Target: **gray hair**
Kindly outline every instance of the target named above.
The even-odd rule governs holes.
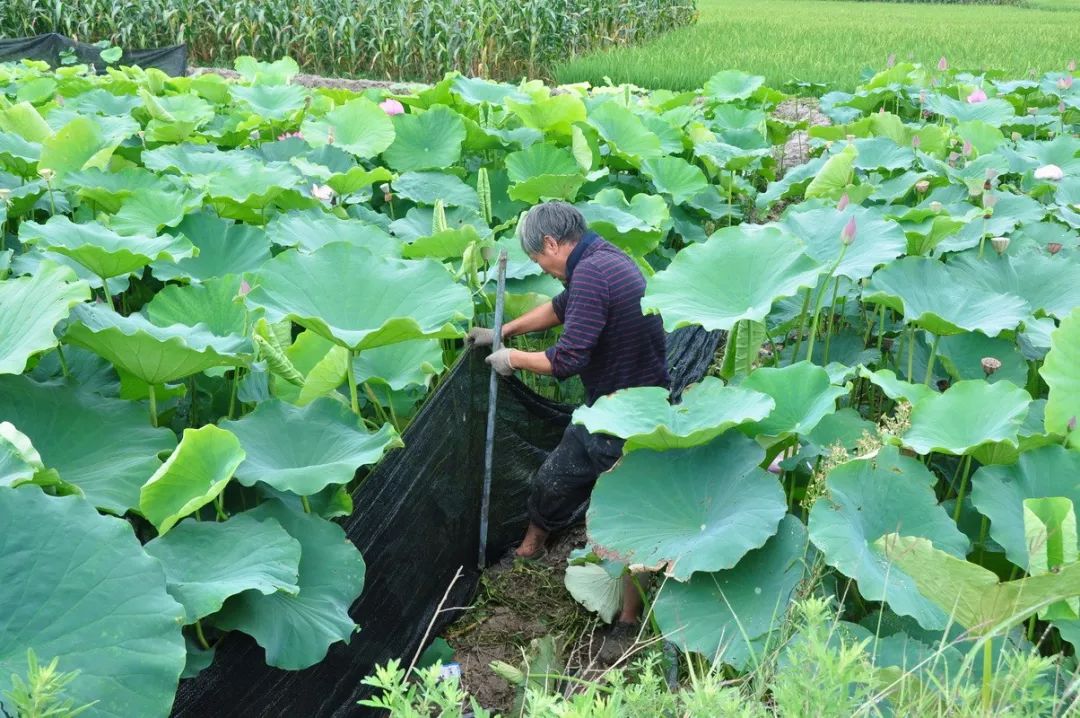
[[[543,236],[551,236],[561,243],[575,243],[580,240],[586,230],[585,218],[574,206],[562,201],[549,201],[533,207],[525,214],[518,226],[518,232],[521,245],[525,252],[531,256],[541,253],[543,249]]]

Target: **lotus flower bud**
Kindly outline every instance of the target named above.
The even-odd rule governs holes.
[[[1068,90],[1073,86],[1074,78],[1070,75],[1065,75],[1060,78],[1059,79],[1057,84],[1059,89],[1064,90]]]
[[[992,237],[990,241],[993,248],[997,253],[998,255],[1002,255],[1008,248],[1010,241],[1008,237],[1000,236],[996,237]]]
[[[1031,116],[1035,116],[1038,112],[1038,108],[1034,107],[1030,107],[1028,108],[1027,109],[1027,114]]]
[[[946,57],[942,56],[939,61],[937,67],[938,71],[942,72],[947,71],[949,66]]]
[[[921,145],[921,137],[918,135],[914,135],[911,142],[913,149],[919,149]]]
[[[850,202],[849,196],[845,193],[840,199],[837,206],[837,210],[842,211],[847,208]]]
[[[948,162],[954,165],[960,157],[960,154],[955,152],[950,152],[948,158]]]
[[[998,173],[997,169],[992,168],[987,168],[985,173],[985,177],[987,182],[991,182],[998,177]]]
[[[939,201],[932,201],[929,206],[930,210],[933,212],[938,213],[942,212],[944,208],[942,203]]]
[[[992,209],[998,202],[998,197],[992,193],[988,191],[984,191],[982,197],[982,204],[985,209]]]
[[[46,168],[40,168],[38,171],[38,175],[48,183],[55,177],[55,173],[52,169]]]
[[[249,133],[249,139],[253,141],[258,140],[260,137],[260,133],[256,130],[251,130]]]
[[[1067,424],[1067,429],[1070,433],[1076,430],[1077,424],[1077,418],[1074,414],[1070,419]]]
[[[1050,255],[1055,255],[1060,252],[1063,246],[1061,243],[1053,242],[1047,244],[1047,249]]]
[[[1059,181],[1063,179],[1064,175],[1063,171],[1059,166],[1052,164],[1047,164],[1035,170],[1034,175],[1035,179],[1054,181]]]
[[[249,284],[246,280],[242,280],[239,291],[239,296],[246,296],[250,292],[251,288]]]
[[[387,115],[396,115],[403,114],[405,111],[402,103],[394,99],[387,99],[380,103],[379,106]]]
[[[392,201],[394,196],[392,192],[391,187],[389,183],[382,183],[380,186],[380,190],[383,194],[384,201],[388,203]]]
[[[918,193],[922,194],[928,191],[930,184],[929,180],[920,180],[915,184],[915,188]]]
[[[1018,142],[1020,141],[1022,137],[1020,133],[1015,131],[1011,133],[1011,138],[1013,142]]]
[[[855,239],[857,231],[856,218],[852,216],[841,232],[841,242],[846,246],[851,245]]]
[[[311,193],[314,198],[324,202],[331,202],[335,194],[334,190],[330,186],[313,184],[311,187]]]
[[[326,142],[330,145],[334,144],[335,138],[335,133],[333,127],[329,127],[327,133],[327,137]]]
[[[887,58],[887,67],[890,68],[894,67],[896,63],[896,57],[895,53],[890,53]]]
[[[1069,61],[1067,65],[1067,71],[1071,73],[1076,71],[1077,67],[1077,63],[1075,59]]]
[[[919,95],[919,101],[920,105],[926,104],[927,98],[927,94],[925,89],[921,89]]]
[[[11,195],[11,189],[0,188],[0,203],[6,203]]]
[[[970,104],[977,104],[985,101],[989,98],[981,87],[977,87],[974,91],[967,96],[967,102]]]
[[[962,146],[962,155],[965,157],[970,157],[973,152],[973,144],[969,141],[965,140]]]
[[[993,357],[983,357],[981,360],[981,365],[984,372],[987,377],[990,376],[1000,369],[1002,365],[1001,361]]]

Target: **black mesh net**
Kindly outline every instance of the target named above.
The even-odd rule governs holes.
[[[63,65],[63,56],[71,52],[76,62],[93,65],[98,73],[104,73],[107,64],[101,59],[102,49],[90,44],[78,42],[56,33],[50,33],[28,38],[0,39],[0,62],[17,62],[24,59],[44,61],[54,68]],[[184,76],[187,70],[187,45],[178,45],[169,47],[153,49],[125,49],[117,65],[136,66],[144,68],[156,68],[171,76]]]

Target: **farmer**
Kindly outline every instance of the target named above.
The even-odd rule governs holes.
[[[523,249],[546,273],[563,282],[567,288],[552,300],[503,325],[502,338],[546,330],[562,323],[564,331],[554,346],[533,353],[505,347],[495,351],[485,359],[502,376],[521,370],[563,379],[579,374],[586,392],[586,404],[591,405],[600,397],[631,386],[668,386],[665,335],[660,316],[644,316],[639,305],[645,289],[645,278],[631,257],[587,228],[581,212],[565,202],[552,201],[532,207],[517,229]],[[542,554],[549,534],[579,521],[600,473],[609,470],[621,456],[623,439],[588,432],[582,425],[570,424],[559,443],[533,477],[527,506],[530,523],[515,556],[528,559]],[[612,634],[634,635],[641,606],[639,592],[627,576],[623,608]],[[468,339],[479,346],[492,346],[493,336],[491,329],[473,328]]]

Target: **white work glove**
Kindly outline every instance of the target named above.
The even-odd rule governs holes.
[[[484,361],[494,368],[497,373],[503,376],[508,376],[512,375],[515,369],[512,365],[510,359],[511,349],[507,348],[502,348],[491,353]]]
[[[493,346],[494,334],[492,328],[474,327],[468,333],[466,339],[467,344],[482,347],[489,347]]]

